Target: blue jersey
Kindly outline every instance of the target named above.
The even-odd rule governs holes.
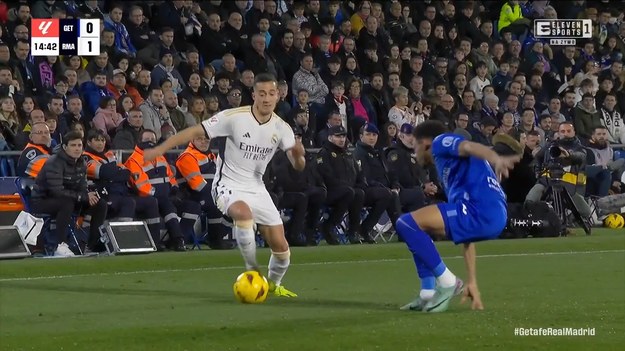
[[[467,157],[463,157],[459,156],[459,145],[466,139],[459,135],[449,133],[440,135],[433,140],[432,151],[433,156],[439,176],[447,196],[449,203],[457,203],[463,200],[481,204],[485,206],[492,205],[498,206],[506,203],[506,197],[489,162],[471,156]]]
[[[459,156],[459,146],[465,140],[462,136],[454,134],[443,134],[434,139],[432,147],[432,152],[439,176],[447,196],[449,202],[437,204],[444,221],[446,234],[457,244],[496,239],[506,225],[507,218],[506,197],[499,183],[493,170],[487,161],[470,156],[466,157]]]

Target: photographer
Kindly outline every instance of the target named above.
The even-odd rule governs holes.
[[[525,201],[528,202],[540,202],[548,187],[554,185],[554,180],[561,180],[565,188],[571,195],[573,201],[580,213],[585,218],[589,218],[591,213],[590,208],[581,194],[585,185],[585,178],[584,174],[586,163],[586,150],[576,136],[574,127],[571,122],[562,122],[559,127],[557,139],[538,151],[535,157],[537,162],[537,168],[539,172],[539,177],[537,182],[527,195]]]

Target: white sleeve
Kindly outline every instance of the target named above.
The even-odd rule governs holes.
[[[294,147],[295,143],[295,140],[294,133],[291,127],[285,122],[283,122],[282,125],[282,135],[279,146],[280,149],[286,151]]]
[[[229,111],[227,110],[218,113],[210,118],[201,122],[201,124],[208,138],[212,139],[217,137],[228,136],[232,134],[232,126],[234,118],[225,114]]]

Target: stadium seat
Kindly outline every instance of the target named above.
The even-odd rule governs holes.
[[[625,159],[625,150],[614,150],[614,160],[623,159]]]
[[[24,206],[24,210],[34,216],[44,220],[42,231],[40,235],[43,235],[44,241],[46,236],[50,235],[51,231],[55,229],[56,222],[50,215],[33,213],[30,204],[31,194],[36,182],[32,179],[16,177],[15,182],[16,188]],[[82,247],[80,244],[81,241],[86,243],[87,239],[87,234],[75,225],[73,226],[70,224],[67,229],[73,242],[69,243],[69,246],[71,250],[77,252],[81,255],[84,254]],[[72,217],[71,223],[77,224],[78,217],[75,213]],[[55,253],[46,251],[46,256],[51,256]]]

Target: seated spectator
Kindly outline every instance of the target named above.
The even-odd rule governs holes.
[[[408,90],[404,87],[397,87],[393,92],[393,98],[395,101],[395,105],[389,109],[388,120],[396,125],[400,126],[404,124],[416,125],[416,121],[415,112],[416,103],[413,103],[409,108],[408,105],[409,100],[408,95]]]
[[[151,88],[149,97],[139,107],[142,112],[143,118],[143,125],[145,129],[153,130],[156,134],[158,140],[162,138],[162,133],[161,129],[166,126],[169,126],[173,128],[173,124],[166,106],[164,102],[164,96],[162,88]]]
[[[128,84],[127,83],[127,78],[126,74],[123,70],[119,69],[115,69],[113,72],[113,77],[112,81],[107,84],[107,89],[116,100],[121,96],[125,95],[131,97],[135,105],[140,105],[144,100],[139,93],[136,88]]]
[[[50,147],[53,149],[62,142],[62,135],[58,129],[58,118],[55,114],[48,111],[44,115],[46,124],[48,125],[51,136],[51,143]]]
[[[63,147],[46,161],[36,179],[37,189],[32,193],[31,208],[34,213],[52,215],[56,220],[56,231],[45,237],[45,247],[47,252],[53,252],[54,256],[67,257],[72,257],[76,254],[68,247],[70,241],[67,234],[67,229],[71,224],[72,213],[77,210],[91,216],[89,235],[87,243],[87,248],[93,251],[101,251],[105,249],[100,241],[99,227],[103,224],[106,217],[107,207],[106,201],[100,198],[97,192],[87,190],[86,165],[82,157],[83,149],[82,136],[75,132],[70,132],[64,136]]]
[[[178,131],[185,129],[188,127],[196,125],[196,121],[190,114],[183,112],[178,104],[178,98],[175,93],[171,92],[165,92],[164,95],[164,104],[166,107],[173,127]]]
[[[93,119],[93,128],[100,130],[105,134],[107,141],[111,141],[115,134],[117,127],[122,123],[123,119],[121,115],[117,111],[117,103],[114,98],[110,96],[105,96],[100,101],[99,107]]]
[[[610,189],[615,185],[619,186],[621,176],[625,170],[625,159],[614,160],[614,151],[611,146],[608,139],[609,137],[607,128],[603,126],[596,126],[590,140],[587,145],[588,153],[588,164],[586,167],[587,185],[586,194],[602,197],[607,196]]]
[[[160,54],[160,59],[159,64],[155,65],[151,73],[151,80],[154,82],[159,82],[163,80],[163,79],[167,79],[171,81],[173,91],[177,94],[183,91],[186,87],[184,80],[174,64],[173,55],[172,51],[167,49],[163,49]]]
[[[605,127],[609,143],[616,144],[625,144],[625,120],[620,112],[616,108],[617,101],[615,94],[610,92],[606,95],[600,111],[601,125]]]
[[[88,119],[89,123],[93,117],[100,106],[100,101],[102,97],[113,96],[106,87],[107,85],[107,77],[106,73],[102,72],[97,72],[93,77],[92,81],[89,81],[82,84],[80,90],[82,92],[82,96],[84,100],[84,106],[87,113],[89,117]]]
[[[29,142],[30,132],[31,134],[31,128],[34,124],[41,123],[45,123],[45,116],[43,111],[39,109],[34,109],[30,114],[27,122],[23,128],[16,134],[15,141],[14,150],[23,150]]]
[[[112,141],[112,148],[122,150],[132,150],[140,140],[140,137],[143,130],[143,118],[141,109],[136,107],[129,111],[128,117],[120,124]]]
[[[15,149],[17,140],[16,140],[19,129],[19,121],[13,98],[8,96],[6,97],[0,98],[0,139],[6,143],[5,150]],[[0,150],[2,150],[1,146]]]

